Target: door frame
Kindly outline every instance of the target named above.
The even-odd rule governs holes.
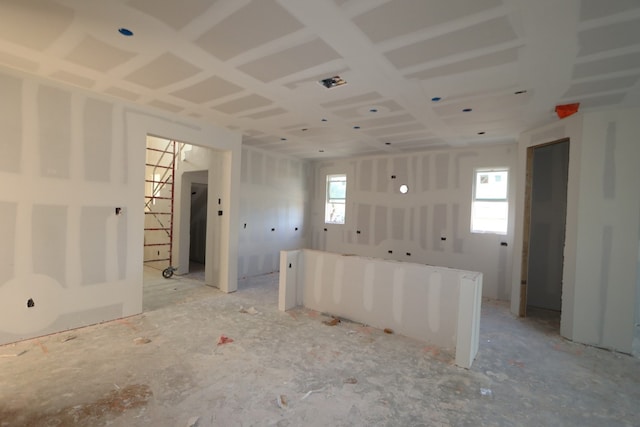
[[[527,301],[527,293],[529,266],[530,238],[531,226],[532,191],[533,183],[533,162],[535,149],[566,142],[569,147],[569,157],[571,144],[569,136],[560,139],[527,147],[526,156],[525,191],[523,217],[523,225],[522,258],[520,280],[520,298],[518,315],[521,317],[526,317]],[[565,228],[566,226],[566,209],[565,211]],[[563,270],[564,268],[564,259],[563,261]]]

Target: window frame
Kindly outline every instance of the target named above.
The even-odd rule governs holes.
[[[326,175],[325,188],[325,203],[324,201],[325,208],[324,223],[327,225],[344,225],[346,222],[346,210],[347,188],[347,173],[333,173]],[[331,198],[331,184],[336,182],[344,182],[344,198]],[[345,206],[343,208],[342,221],[330,221],[331,212],[328,210],[333,208],[336,204]]]
[[[510,167],[491,167],[489,168],[475,168],[473,171],[473,181],[471,199],[470,230],[471,234],[487,234],[504,235],[508,234],[509,220],[509,185]],[[479,175],[483,173],[491,173],[494,172],[505,172],[504,198],[484,197],[478,197],[478,185]],[[480,219],[476,217],[479,203],[483,204],[485,207],[489,204],[493,203],[502,205],[506,211],[504,218],[504,226],[498,230],[478,227],[477,223]],[[501,220],[501,218],[496,218],[496,220]]]

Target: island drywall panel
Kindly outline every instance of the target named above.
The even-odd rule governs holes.
[[[331,252],[346,253],[483,272],[483,296],[508,300],[511,292],[511,268],[514,209],[510,207],[508,231],[506,235],[471,233],[470,222],[474,169],[509,167],[509,201],[514,201],[517,148],[514,144],[468,149],[435,150],[417,153],[318,161],[313,163],[314,176],[311,219],[312,229],[311,248]],[[324,224],[324,215],[326,175],[342,173],[347,174],[347,194],[346,221],[344,225]],[[399,190],[404,183],[409,191],[403,195]]]
[[[242,150],[242,159],[239,226],[239,250],[238,269],[240,278],[273,272],[279,269],[279,255],[281,250],[301,249],[307,246],[308,236],[306,216],[308,209],[308,162],[291,157],[275,154],[257,148],[244,146]]]
[[[153,134],[214,147],[232,154],[237,166],[227,177],[227,192],[237,194],[239,183],[240,136],[209,125],[179,121],[161,112],[131,105],[2,68],[0,72],[0,152],[0,255],[0,344],[140,313],[142,306],[144,160],[146,135]],[[228,281],[236,282],[237,232],[229,231],[224,245],[226,252],[234,252],[225,273]]]

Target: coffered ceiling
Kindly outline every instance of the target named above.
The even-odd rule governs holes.
[[[582,110],[640,105],[640,0],[169,0],[0,0],[0,65],[183,116],[207,121],[243,133],[243,143],[304,158],[334,157],[513,142],[521,131],[557,120],[555,105],[580,102]],[[318,81],[339,75],[347,84],[327,89]],[[122,27],[134,33],[131,37],[120,34]]]

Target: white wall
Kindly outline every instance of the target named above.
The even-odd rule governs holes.
[[[311,217],[312,233],[311,248],[325,251],[399,260],[483,272],[483,296],[508,300],[510,295],[513,224],[513,210],[510,206],[509,226],[507,235],[485,234],[471,234],[470,226],[473,174],[475,168],[510,167],[509,199],[514,201],[517,150],[515,145],[431,151],[380,157],[367,157],[321,161],[313,163],[314,181]],[[324,224],[324,209],[326,174],[347,173],[347,208],[345,225]],[[409,191],[406,195],[398,192],[401,184],[408,185]],[[500,246],[504,241],[509,246]]]
[[[640,222],[640,193],[638,189],[640,170],[637,163],[640,158],[640,146],[638,140],[640,133],[640,109],[630,109],[586,113],[573,116],[546,127],[522,134],[519,144],[519,170],[524,171],[527,147],[569,136],[569,176],[567,200],[567,225],[564,258],[561,334],[576,341],[631,353],[633,342],[639,335],[635,322],[639,305],[637,296]],[[520,277],[521,261],[518,255],[522,248],[524,177],[522,171],[518,177],[518,191],[514,266],[512,284],[512,312],[517,313],[520,296]]]
[[[0,70],[0,201],[0,344],[140,313],[142,305],[144,163],[146,135],[150,134],[215,148],[225,152],[227,169],[224,187],[230,211],[237,211],[238,203],[240,156],[240,136],[214,126],[185,121],[142,107],[130,105],[7,70]],[[237,282],[237,215],[229,215],[222,234],[223,291]],[[115,216],[115,207],[122,207],[122,215]],[[36,304],[30,308],[26,306],[30,298]]]
[[[244,146],[242,150],[242,163],[239,220],[239,245],[238,276],[246,277],[273,272],[279,269],[279,251],[308,247],[308,225],[307,221],[309,177],[308,163],[299,159],[272,153],[256,148]]]
[[[281,252],[281,271],[279,285],[279,309],[284,311],[301,304],[310,309],[370,325],[380,329],[388,328],[399,334],[425,341],[445,348],[456,349],[456,364],[466,368],[470,367],[478,350],[482,285],[482,273],[402,262],[308,250]]]

